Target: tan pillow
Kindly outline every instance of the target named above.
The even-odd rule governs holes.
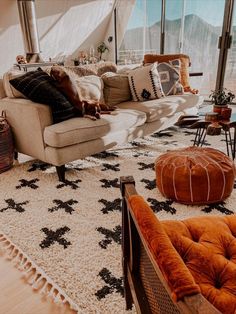
[[[5,92],[7,96],[7,97],[12,98],[26,98],[22,93],[17,90],[11,85],[9,81],[12,79],[16,78],[25,74],[25,72],[24,71],[14,70],[9,70],[8,72],[4,73],[3,78],[3,85]]]
[[[129,84],[132,95],[133,100],[136,101],[143,101],[160,98],[165,97],[162,87],[159,74],[157,70],[157,64],[156,62],[148,66],[144,66],[140,68],[138,68],[129,72]]]
[[[132,97],[129,85],[128,77],[127,75],[112,73],[114,72],[108,72],[104,74],[103,73],[102,77],[104,84],[104,89],[103,91],[105,104],[112,106],[116,105],[122,102],[128,101],[132,99]]]
[[[74,80],[80,96],[82,100],[95,100],[104,103],[103,93],[103,89],[104,85],[103,84],[103,80],[99,77],[95,75],[90,75],[88,76],[78,77],[74,77]]]

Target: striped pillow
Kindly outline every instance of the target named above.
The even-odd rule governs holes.
[[[157,70],[157,63],[153,63],[153,64],[135,69],[130,71],[129,74],[129,83],[132,96],[133,100],[136,101],[143,101],[160,98],[165,97],[160,80],[159,74]]]
[[[54,85],[53,79],[49,75],[39,68],[38,70],[29,72],[19,77],[10,80],[10,84],[28,98],[35,102],[45,104],[50,106],[52,112],[53,122],[56,123],[66,120],[75,116],[74,109],[73,105],[68,101],[65,97]]]

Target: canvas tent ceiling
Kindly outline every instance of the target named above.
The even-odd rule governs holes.
[[[118,45],[121,42],[128,19],[133,7],[135,0],[35,0],[36,12],[41,52],[42,59],[56,58],[59,59],[64,56],[67,64],[71,63],[73,58],[77,57],[80,50],[88,50],[92,45],[96,49],[97,45],[102,41],[106,41],[109,36],[114,36],[114,27],[113,12],[115,5],[119,11],[117,24],[118,38]],[[23,40],[19,23],[19,17],[16,0],[4,0],[0,2],[0,46],[1,54],[0,59],[0,76],[14,64],[16,55],[20,54],[24,54]],[[114,60],[114,39],[109,45],[110,51],[108,56],[109,60]]]

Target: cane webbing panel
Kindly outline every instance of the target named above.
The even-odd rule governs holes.
[[[142,244],[141,243],[140,264],[140,278],[144,288],[148,301],[150,308],[152,313],[169,314],[175,314],[180,312],[169,295],[156,273]]]

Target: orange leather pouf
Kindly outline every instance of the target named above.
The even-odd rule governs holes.
[[[160,191],[166,198],[171,199],[184,204],[202,204],[213,203],[221,201],[228,197],[231,193],[233,189],[235,174],[236,173],[234,163],[231,159],[222,152],[211,148],[202,148],[193,146],[168,152],[157,158],[155,163],[156,179],[157,186]]]

